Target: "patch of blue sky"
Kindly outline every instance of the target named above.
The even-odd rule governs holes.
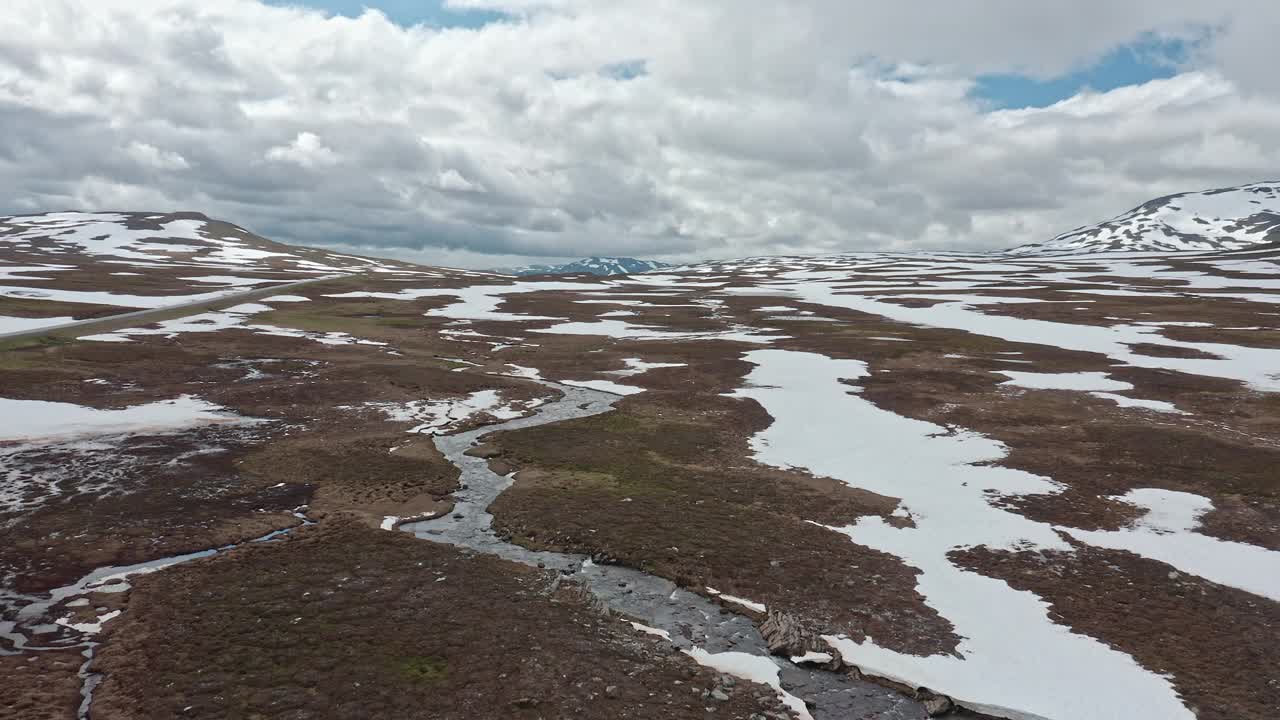
[[[648,74],[647,61],[643,59],[634,59],[632,60],[610,64],[605,66],[600,69],[600,74],[609,77],[620,80],[631,80]]]
[[[366,8],[379,10],[392,21],[402,26],[425,25],[441,28],[453,27],[476,28],[505,19],[505,14],[490,11],[447,7],[444,0],[264,0],[268,5],[297,6],[313,8],[337,15],[359,17]]]
[[[1116,48],[1094,63],[1057,77],[1039,78],[1017,73],[987,74],[978,78],[971,95],[992,109],[1011,109],[1047,107],[1087,90],[1103,92],[1175,76],[1187,61],[1195,46],[1186,40],[1166,38],[1149,35],[1134,43]]]

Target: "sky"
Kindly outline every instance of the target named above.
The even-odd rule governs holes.
[[[437,28],[477,28],[489,23],[508,18],[506,13],[481,8],[451,7],[439,0],[317,0],[310,2],[299,0],[269,0],[268,4],[285,7],[313,8],[334,15],[357,18],[369,8],[378,10],[391,21],[405,27],[422,24]]]
[[[1280,4],[1247,0],[1080,0],[1071,4],[999,0],[431,0],[5,0],[0,11],[0,184],[0,215],[63,210],[198,210],[279,240],[446,265],[491,268],[596,255],[623,255],[679,262],[768,254],[808,254],[869,250],[987,250],[1042,240],[1170,193],[1276,179],[1280,165],[1280,87],[1269,28],[1280,26]]]

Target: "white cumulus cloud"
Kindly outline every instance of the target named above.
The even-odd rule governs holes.
[[[267,160],[295,164],[308,169],[335,165],[338,161],[338,156],[334,151],[324,145],[319,136],[309,132],[300,132],[290,144],[270,148],[265,155]]]
[[[1280,88],[1270,71],[1272,39],[1261,29],[1280,23],[1280,3],[1194,0],[1083,0],[1073,3],[828,0],[452,0],[452,6],[504,10],[508,19],[478,29],[401,27],[374,10],[354,19],[249,0],[7,0],[0,12],[0,181],[7,189],[0,212],[76,208],[196,209],[286,241],[347,246],[411,259],[488,266],[524,259],[604,254],[683,259],[892,248],[994,248],[1020,244],[1105,218],[1160,194],[1266,179],[1280,163]],[[1114,48],[1152,35],[1195,42],[1175,77],[1104,93],[1084,93],[1047,108],[993,112],[971,93],[979,73],[1013,71],[1046,78],[1091,64]]]

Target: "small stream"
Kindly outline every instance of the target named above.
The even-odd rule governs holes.
[[[216,554],[249,544],[267,542],[280,538],[305,525],[315,524],[305,514],[306,506],[295,508],[293,514],[302,521],[299,525],[274,531],[253,539],[185,554],[161,558],[126,566],[107,566],[93,570],[72,584],[54,589],[40,596],[19,594],[0,590],[0,641],[0,655],[12,655],[33,652],[80,649],[85,659],[78,672],[81,682],[81,701],[77,714],[78,720],[88,720],[93,691],[101,681],[101,675],[92,671],[91,667],[98,644],[94,639],[103,624],[121,614],[124,610],[115,610],[98,615],[96,623],[68,625],[57,623],[57,616],[71,616],[72,606],[68,602],[86,604],[90,593],[117,593],[129,589],[129,578]]]
[[[609,610],[640,622],[653,634],[665,633],[674,647],[693,654],[743,653],[757,663],[766,661],[778,667],[780,684],[793,703],[804,701],[815,720],[871,719],[880,720],[922,720],[928,716],[920,704],[894,691],[838,673],[795,664],[770,656],[765,642],[749,618],[728,611],[706,598],[678,587],[671,581],[625,567],[596,564],[583,555],[530,550],[502,540],[493,532],[489,505],[515,481],[491,472],[487,461],[464,453],[493,432],[526,428],[609,412],[620,396],[595,390],[538,381],[563,393],[563,398],[540,407],[531,415],[453,435],[436,436],[436,447],[460,470],[462,488],[454,493],[455,509],[444,517],[403,523],[399,528],[425,540],[455,545],[527,565],[558,571],[561,577],[578,584]],[[91,669],[96,648],[95,629],[82,630],[54,623],[55,616],[71,613],[66,603],[95,592],[120,592],[130,587],[127,579],[252,543],[266,542],[286,535],[300,525],[244,542],[132,565],[98,568],[73,583],[39,597],[0,592],[0,655],[80,648],[86,658],[80,670],[82,700],[78,713],[79,720],[88,720],[93,693],[102,677]],[[294,511],[304,524],[311,524],[302,507]],[[98,617],[103,622],[117,611]]]
[[[732,613],[722,613],[721,606],[668,580],[620,566],[595,564],[582,555],[531,550],[502,540],[493,532],[489,505],[514,482],[491,471],[486,460],[464,454],[485,436],[498,431],[526,428],[609,412],[620,397],[606,392],[539,381],[563,393],[563,398],[538,408],[533,415],[452,435],[437,436],[436,446],[461,472],[460,484],[466,486],[455,493],[456,504],[450,515],[403,524],[400,529],[423,539],[455,545],[528,565],[551,569],[588,590],[604,607],[668,634],[673,645],[683,650],[714,653],[735,652],[769,659],[779,667],[782,688],[807,703],[815,720],[862,718],[885,720],[916,720],[928,717],[920,703],[873,683],[854,680],[843,674],[794,664],[770,656],[765,642],[749,618]]]

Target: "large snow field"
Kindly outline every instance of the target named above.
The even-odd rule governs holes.
[[[67,323],[74,322],[74,318],[70,316],[30,318],[22,317],[0,316],[0,335],[6,334],[27,332],[55,326]]]
[[[848,661],[869,672],[945,693],[970,706],[1013,717],[1062,719],[1155,717],[1192,718],[1167,679],[1141,667],[1129,656],[1050,620],[1045,603],[1033,593],[1013,590],[1006,583],[955,567],[946,556],[952,549],[979,546],[999,549],[1071,551],[1054,527],[991,505],[992,498],[1058,492],[1059,486],[1050,479],[998,466],[974,464],[999,460],[1005,453],[1002,444],[968,432],[948,433],[948,429],[883,410],[853,393],[840,381],[866,377],[866,366],[859,361],[831,359],[818,354],[778,350],[756,350],[745,356],[755,366],[735,396],[756,399],[775,421],[751,439],[757,461],[776,467],[801,469],[901,500],[899,511],[911,519],[913,527],[894,527],[878,517],[865,517],[849,527],[832,528],[859,544],[897,556],[920,571],[918,590],[929,605],[950,621],[963,639],[956,655],[915,656],[880,647],[872,637],[859,643],[843,636],[827,638]]]
[[[0,423],[0,443],[27,442],[50,442],[101,435],[169,431],[210,424],[243,423],[246,419],[216,405],[185,394],[179,398],[116,409],[100,409],[68,403],[0,398],[0,417],[22,420]]]
[[[189,395],[116,409],[101,409],[69,403],[0,398],[0,512],[11,512],[38,507],[60,493],[59,484],[71,480],[77,493],[98,493],[111,491],[121,478],[99,459],[105,455],[113,455],[121,437],[129,435],[162,435],[215,425],[247,426],[263,422],[236,414],[220,406]],[[128,464],[128,458],[118,457],[118,461]]]

